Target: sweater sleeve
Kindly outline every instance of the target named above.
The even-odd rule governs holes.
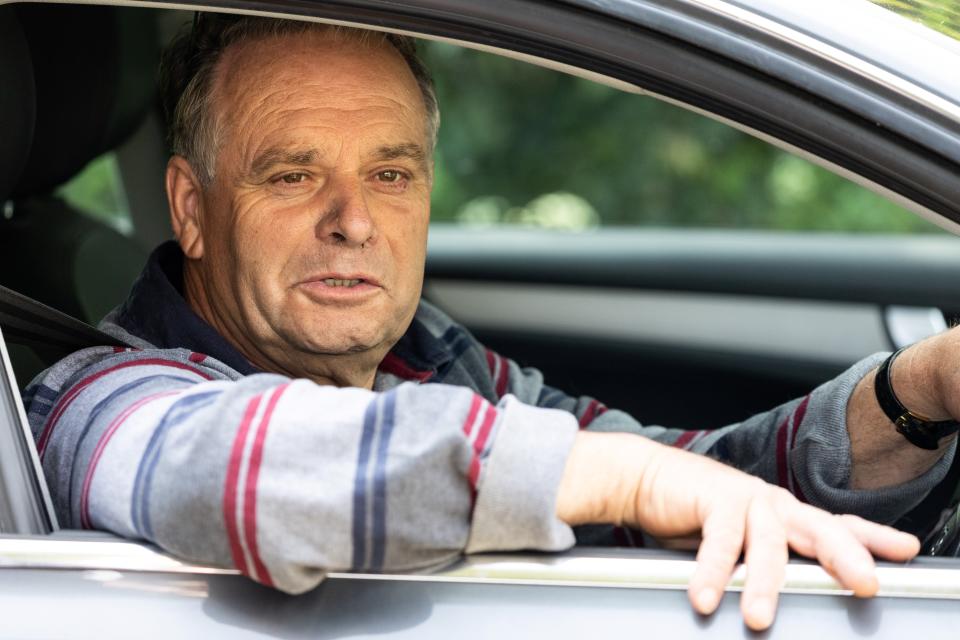
[[[943,457],[927,472],[906,483],[877,490],[854,490],[849,488],[851,469],[850,443],[846,427],[846,406],[858,382],[889,354],[876,354],[857,363],[836,378],[823,384],[805,397],[791,401],[738,423],[711,430],[689,431],[642,424],[625,412],[609,409],[594,398],[570,396],[545,384],[541,373],[535,369],[521,367],[511,360],[487,351],[489,370],[499,393],[510,393],[533,405],[562,409],[574,415],[581,428],[597,431],[630,432],[645,436],[663,443],[707,455],[787,489],[801,500],[835,513],[852,513],[883,523],[893,523],[911,510],[946,476],[954,457],[956,444],[952,444]]]
[[[30,418],[61,525],[103,529],[128,537],[147,540],[177,555],[200,562],[235,567],[260,582],[293,593],[315,587],[326,570],[416,570],[448,563],[465,551],[530,549],[561,550],[574,543],[571,530],[554,516],[556,491],[577,427],[568,412],[532,408],[507,395],[494,405],[464,387],[404,384],[386,392],[335,388],[267,373],[226,380],[214,362],[184,351],[152,350],[93,357],[82,353],[42,379],[31,391]]]

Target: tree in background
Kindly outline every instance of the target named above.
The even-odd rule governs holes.
[[[646,96],[633,94],[511,59],[439,43],[424,43],[423,54],[435,76],[443,118],[438,147],[433,212],[436,221],[458,221],[470,224],[526,224],[572,228],[611,225],[878,232],[927,232],[939,229],[872,192],[724,124]]]

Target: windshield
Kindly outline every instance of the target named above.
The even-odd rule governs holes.
[[[945,34],[960,41],[960,3],[955,0],[871,0],[876,4],[916,21],[930,28]]]

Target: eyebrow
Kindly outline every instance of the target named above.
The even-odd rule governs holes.
[[[320,156],[319,150],[314,149],[290,150],[274,147],[265,150],[256,156],[251,164],[251,175],[261,175],[273,167],[279,164],[284,164],[300,166],[306,166],[316,163]]]
[[[402,143],[394,145],[385,145],[378,148],[374,154],[374,158],[381,161],[385,161],[394,160],[402,158],[413,160],[426,172],[428,171],[427,154],[421,145],[414,143]]]
[[[251,163],[250,173],[255,176],[262,175],[275,166],[280,164],[300,166],[308,166],[316,163],[321,156],[320,152],[315,148],[296,150],[292,150],[276,147],[271,147],[258,154]],[[393,145],[384,145],[377,148],[373,155],[374,159],[381,161],[388,161],[404,158],[412,160],[418,164],[423,171],[428,172],[427,153],[421,145],[407,142]]]

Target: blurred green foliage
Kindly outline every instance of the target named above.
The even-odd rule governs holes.
[[[113,227],[122,233],[129,234],[132,230],[131,218],[119,168],[115,154],[107,153],[93,160],[76,176],[58,189],[57,193],[78,210]]]
[[[871,0],[877,4],[897,13],[921,23],[930,28],[960,40],[960,4],[955,0]]]
[[[423,56],[435,77],[443,121],[439,137],[432,219],[473,224],[526,224],[571,228],[601,225],[877,232],[936,232],[940,229],[865,188],[726,125],[663,102],[515,60],[440,43],[424,43]]]

